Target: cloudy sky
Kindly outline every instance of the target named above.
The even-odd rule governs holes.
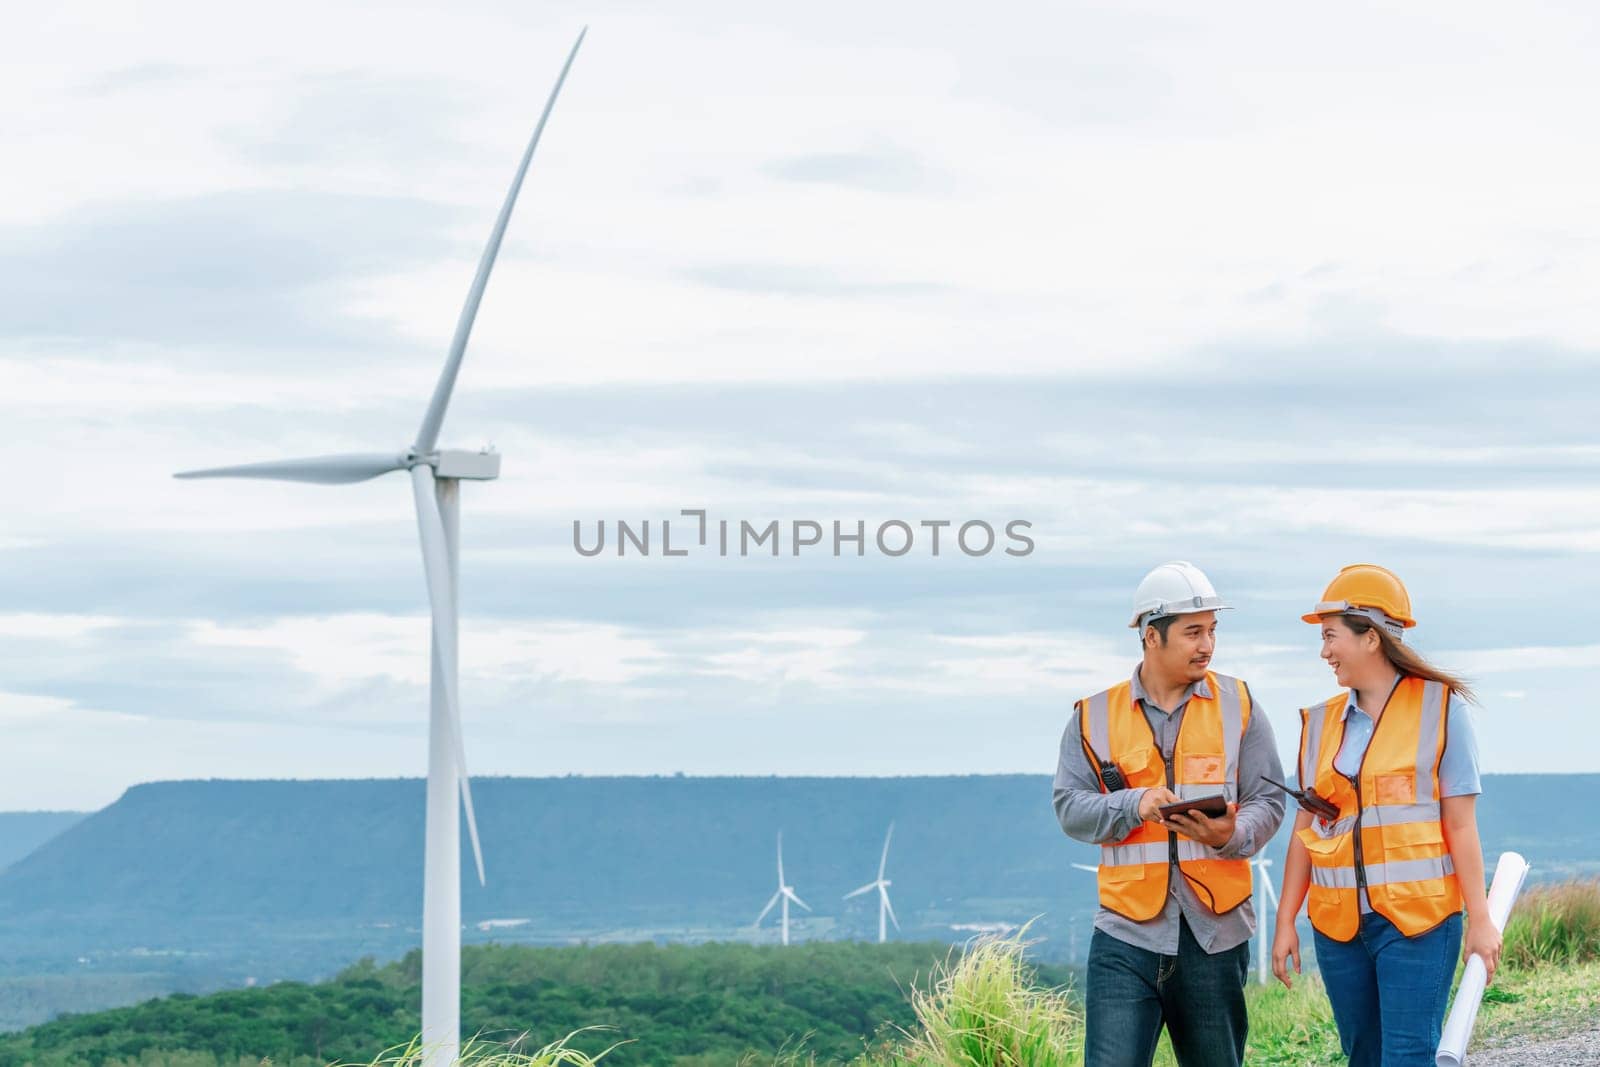
[[[504,477],[463,492],[463,696],[475,774],[1050,772],[1070,701],[1127,673],[1136,650],[1125,624],[1133,584],[1157,561],[1194,559],[1232,601],[1216,666],[1250,679],[1287,752],[1301,706],[1332,690],[1303,611],[1343,563],[1381,561],[1411,584],[1421,649],[1476,679],[1487,771],[1594,770],[1600,751],[1586,702],[1600,661],[1596,393],[1600,364],[1600,154],[1590,137],[1600,19],[1581,5],[1339,5],[1234,4],[803,5],[776,17],[744,3],[419,5],[66,3],[11,29],[0,69],[7,162],[0,201],[0,398],[10,478],[0,530],[0,809],[92,808],[151,778],[416,775],[425,769],[426,601],[405,478],[341,487],[171,480],[176,469],[330,452],[402,450],[412,441],[489,224],[565,50],[582,24],[592,28],[545,137],[484,304],[442,442],[504,453]],[[930,553],[792,556],[659,555],[660,522],[699,507],[716,519],[822,523],[1029,520],[1035,549],[1024,557]],[[651,556],[578,555],[571,525],[652,521]]]

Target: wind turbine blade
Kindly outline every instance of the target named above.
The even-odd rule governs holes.
[[[777,866],[778,882],[781,890],[784,884],[784,875],[781,842],[783,837],[780,830],[777,836]]]
[[[843,899],[848,899],[870,891],[880,885],[877,881],[863,886],[844,895]]]
[[[221,478],[251,478],[325,484],[344,484],[364,481],[395,470],[404,469],[409,461],[405,454],[373,454],[335,455],[253,463],[224,467],[178,472],[173,476],[182,479]]]
[[[784,895],[797,904],[808,911],[812,910],[809,905],[805,904],[794,892],[787,887],[782,890]]]
[[[485,883],[481,849],[466,771],[457,686],[456,603],[447,537],[436,494],[432,469],[424,464],[413,467],[411,471],[425,573],[431,609],[433,634],[437,645],[440,672],[451,730],[459,783],[480,885]]]
[[[878,873],[878,880],[882,880],[885,872],[887,853],[894,826],[892,820],[887,831],[880,860],[880,865]]]
[[[780,891],[774,894],[753,924],[758,925],[779,901],[782,896],[782,892]]]
[[[484,251],[461,313],[446,361],[418,433],[415,449],[419,452],[431,452],[436,444],[480,303],[516,201],[537,145],[572,64],[587,32],[586,26],[578,36],[563,66],[519,165]]]
[[[461,747],[461,734],[459,718],[453,717],[455,727],[460,788],[469,836],[471,843],[480,887],[486,884],[482,852],[476,824],[469,779],[465,770]]]
[[[1097,866],[1074,863],[1070,865],[1076,869],[1093,873],[1098,873],[1098,868]]]
[[[880,891],[882,902],[890,919],[897,930],[901,929],[900,925],[892,907],[888,893],[886,888],[880,886]]]

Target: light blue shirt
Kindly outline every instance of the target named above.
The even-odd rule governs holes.
[[[1451,691],[1446,712],[1446,739],[1438,770],[1440,798],[1482,794],[1477,748],[1470,715],[1466,703]],[[1348,696],[1343,717],[1345,729],[1340,749],[1334,760],[1334,769],[1347,776],[1356,775],[1375,729],[1375,720],[1356,703],[1356,693],[1352,689]],[[1359,892],[1360,912],[1372,911],[1365,890]]]
[[[1470,714],[1465,702],[1451,691],[1446,712],[1446,740],[1438,771],[1441,798],[1482,793],[1477,747]],[[1355,776],[1370,742],[1375,726],[1375,720],[1357,704],[1354,690],[1349,693],[1344,713],[1345,731],[1340,750],[1334,761],[1335,769],[1348,776]]]

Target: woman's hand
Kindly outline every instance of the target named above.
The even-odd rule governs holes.
[[[1466,934],[1463,939],[1462,954],[1463,964],[1474,954],[1481,956],[1485,966],[1488,979],[1491,983],[1497,969],[1502,949],[1502,936],[1485,914],[1479,921],[1469,921]]]
[[[1287,927],[1280,926],[1276,931],[1272,947],[1272,967],[1274,975],[1282,982],[1286,989],[1292,989],[1292,981],[1288,972],[1288,962],[1291,957],[1294,962],[1294,970],[1297,975],[1301,972],[1300,945],[1297,930],[1291,925]]]

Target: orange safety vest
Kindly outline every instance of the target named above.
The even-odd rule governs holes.
[[[1441,683],[1408,676],[1399,681],[1379,717],[1354,782],[1333,768],[1344,737],[1347,693],[1301,711],[1303,723],[1299,762],[1300,782],[1312,782],[1317,793],[1340,808],[1337,820],[1314,819],[1310,827],[1297,831],[1312,860],[1307,912],[1315,928],[1332,939],[1348,942],[1358,934],[1360,918],[1358,890],[1365,887],[1371,908],[1391,921],[1406,937],[1422,934],[1463,909],[1463,899],[1441,825],[1438,768],[1445,746],[1449,689]]]
[[[1240,744],[1251,713],[1251,700],[1244,682],[1208,671],[1205,680],[1210,696],[1192,695],[1183,716],[1171,766],[1166,765],[1144,713],[1134,706],[1129,681],[1077,703],[1083,744],[1098,777],[1099,757],[1116,764],[1129,788],[1168,787],[1184,799],[1197,799],[1222,793],[1230,803],[1238,800],[1237,766]],[[1168,896],[1171,858],[1176,855],[1180,873],[1215,914],[1233,911],[1252,896],[1251,873],[1247,860],[1218,858],[1211,848],[1150,822],[1142,822],[1127,837],[1103,846],[1098,873],[1099,900],[1103,906],[1134,921],[1146,921],[1161,913]]]

